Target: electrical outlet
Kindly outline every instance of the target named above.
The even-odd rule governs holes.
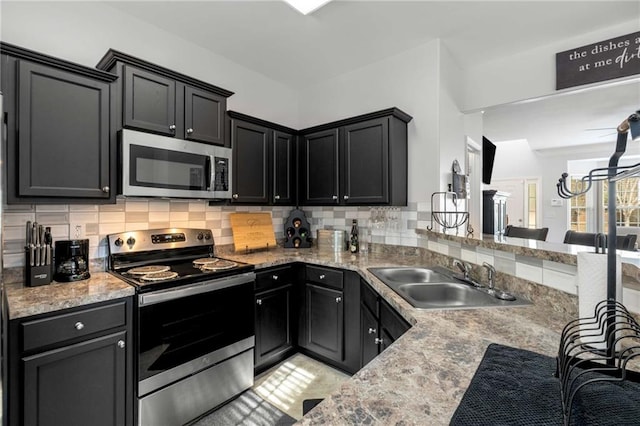
[[[79,239],[84,238],[86,234],[86,230],[85,225],[84,223],[71,223],[69,226],[69,238],[72,239]]]

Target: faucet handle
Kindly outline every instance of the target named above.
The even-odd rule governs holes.
[[[464,275],[464,278],[469,278],[469,274],[471,270],[471,265],[468,263],[456,258],[454,258],[453,262],[453,266],[458,267]]]

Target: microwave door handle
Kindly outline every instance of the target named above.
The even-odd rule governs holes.
[[[209,155],[205,165],[205,176],[208,176],[209,181],[208,182],[208,186],[207,191],[214,191],[215,172],[215,168],[213,167],[214,157],[213,155]]]

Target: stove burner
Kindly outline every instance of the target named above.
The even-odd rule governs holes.
[[[204,271],[216,271],[234,268],[237,266],[237,263],[232,261],[221,259],[217,259],[213,262],[206,263],[200,266],[200,269]]]
[[[211,263],[215,263],[219,261],[219,259],[217,258],[212,257],[209,257],[205,258],[200,258],[193,261],[193,264],[197,267],[207,264]]]
[[[146,266],[142,266],[129,269],[127,273],[134,275],[144,275],[152,273],[158,273],[167,271],[171,270],[169,266],[161,265],[148,265]]]
[[[140,277],[141,280],[146,281],[158,281],[169,280],[177,277],[179,273],[173,271],[165,270],[165,271],[149,273]]]

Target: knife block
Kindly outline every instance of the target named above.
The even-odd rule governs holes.
[[[32,287],[46,285],[52,283],[53,268],[53,264],[34,266],[31,265],[32,261],[29,247],[25,247],[25,285],[28,287]]]

